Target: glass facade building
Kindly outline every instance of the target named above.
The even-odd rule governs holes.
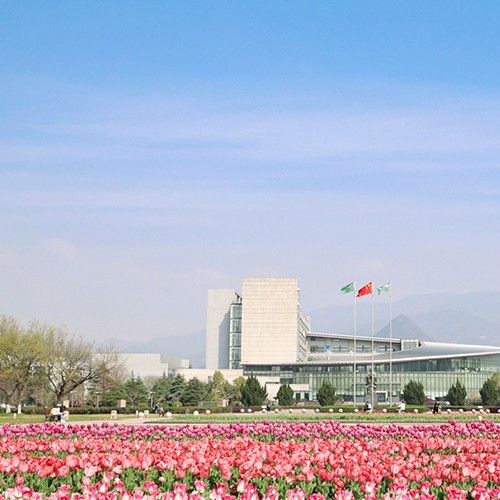
[[[427,397],[443,399],[453,383],[459,380],[467,389],[468,398],[475,400],[480,398],[479,391],[485,381],[496,372],[500,372],[500,347],[479,346],[425,342],[416,340],[376,339],[373,357],[376,383],[376,403],[402,400],[403,388],[410,380],[422,382]],[[353,401],[354,379],[356,383],[356,402],[366,401],[369,389],[367,379],[371,374],[372,359],[371,346],[371,338],[363,337],[357,338],[356,380],[354,377],[353,337],[309,333],[308,337],[308,360],[304,362],[280,364],[254,363],[242,365],[245,377],[253,372],[255,376],[268,379],[272,377],[281,383],[288,383],[292,385],[306,384],[309,389],[296,392],[296,398],[303,400],[314,400],[320,387],[325,380],[333,385],[340,400]],[[392,384],[392,398],[389,392]]]
[[[229,369],[241,369],[241,344],[242,322],[242,304],[240,302],[231,304],[229,312],[230,316],[229,337],[230,346],[229,349]]]

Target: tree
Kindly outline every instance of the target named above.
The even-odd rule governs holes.
[[[136,405],[147,404],[149,403],[149,392],[141,378],[139,376],[135,377],[133,373],[131,378],[124,383],[121,388],[126,397],[127,401],[131,403],[132,406]]]
[[[207,384],[206,391],[205,400],[210,401],[216,401],[221,398],[228,399],[227,393],[228,385],[229,385],[220,371],[216,370],[214,374],[212,380]]]
[[[246,380],[243,376],[239,376],[230,384],[228,384],[227,391],[228,400],[231,405],[237,402],[241,402],[242,398],[241,389],[245,384]]]
[[[446,400],[449,401],[452,406],[464,406],[466,401],[467,392],[464,385],[462,385],[458,379],[456,383],[450,387],[446,396]]]
[[[153,391],[155,401],[161,405],[166,404],[168,395],[170,391],[172,384],[172,380],[166,377],[165,372],[157,381],[154,385],[151,390]]]
[[[45,376],[43,365],[48,353],[47,344],[41,334],[25,330],[15,318],[3,315],[0,318],[0,391],[4,396],[6,403],[17,405],[32,392],[38,388],[44,386]]]
[[[285,383],[280,386],[280,388],[277,394],[277,398],[281,406],[289,406],[293,405],[294,399],[294,392],[290,385],[286,383]]]
[[[205,392],[205,385],[201,381],[196,378],[192,378],[192,379],[188,381],[179,399],[180,402],[185,406],[198,406],[198,404],[202,399]]]
[[[87,391],[87,399],[92,402],[95,406],[116,407],[118,400],[127,400],[127,396],[123,390],[123,384],[106,392],[101,393],[98,389],[93,388]]]
[[[184,376],[178,374],[174,379],[171,385],[169,393],[167,397],[167,402],[169,405],[173,405],[173,403],[178,402],[186,384]]]
[[[422,383],[411,380],[404,386],[403,393],[404,400],[407,404],[414,405],[423,405],[425,399],[425,395],[424,388]]]
[[[497,372],[496,372],[492,375],[491,379],[497,388],[498,389],[500,390],[500,374]]]
[[[498,401],[499,393],[498,389],[495,384],[494,380],[490,379],[486,380],[480,390],[481,399],[484,405],[492,406],[496,405]]]
[[[29,331],[34,335],[42,335],[46,346],[50,346],[44,359],[42,366],[52,391],[56,397],[56,401],[60,401],[72,391],[84,384],[101,380],[122,364],[118,351],[112,343],[95,350],[94,344],[74,334],[70,334],[64,324],[56,327],[34,320],[29,324]]]
[[[118,399],[127,399],[122,389],[123,384],[126,382],[129,376],[129,372],[124,365],[117,365],[107,373],[103,373],[97,378],[81,387],[86,387],[86,399],[92,402],[96,407],[100,405],[105,406],[116,406]],[[70,392],[75,395],[75,390]]]
[[[267,397],[267,392],[266,388],[261,386],[257,379],[251,374],[248,378],[245,383],[241,388],[242,403],[246,406],[260,406],[264,402]]]
[[[335,394],[336,390],[335,387],[326,380],[324,380],[320,388],[317,393],[317,399],[321,406],[330,406],[335,404],[336,400]]]

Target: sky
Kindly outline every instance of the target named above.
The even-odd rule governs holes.
[[[0,2],[0,311],[24,322],[36,318],[67,327],[90,339],[145,340],[200,331],[206,324],[206,297],[208,288],[234,288],[240,291],[242,277],[298,277],[304,311],[351,303],[353,298],[339,294],[341,287],[355,280],[359,286],[373,280],[376,287],[391,280],[394,301],[414,294],[500,290],[500,86],[500,3],[483,1],[359,2],[315,1],[84,1],[20,2],[4,0]]]

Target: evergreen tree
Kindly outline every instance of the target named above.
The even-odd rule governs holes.
[[[425,399],[425,395],[424,388],[422,383],[411,380],[404,386],[403,393],[404,397],[404,401],[408,404],[413,405],[423,405]]]
[[[277,398],[281,406],[289,406],[293,405],[294,396],[294,392],[290,385],[285,383],[286,384],[282,384],[277,394]]]
[[[125,398],[132,406],[144,404],[149,404],[149,392],[144,383],[140,377],[136,377],[132,374],[131,378],[124,383],[121,387],[121,391],[125,394]]]
[[[494,406],[498,403],[499,392],[496,386],[494,380],[490,379],[486,380],[480,390],[481,399],[484,405]]]
[[[324,380],[322,385],[317,393],[317,399],[321,406],[330,406],[335,404],[336,400],[335,394],[336,390],[335,387],[326,380]]]
[[[166,404],[168,395],[169,395],[172,384],[172,380],[166,377],[165,372],[152,387],[152,391],[154,394],[154,400],[161,405]]]
[[[252,374],[248,378],[245,383],[241,388],[242,403],[246,406],[260,406],[264,402],[267,397],[267,392],[266,388],[261,386],[257,379]]]
[[[178,401],[180,401],[180,397],[184,389],[186,384],[184,376],[178,374],[174,379],[170,387],[170,390],[167,397],[167,403],[170,405]]]
[[[467,392],[464,385],[463,386],[457,378],[456,384],[452,385],[448,391],[446,396],[446,400],[449,401],[452,406],[464,406],[466,401]]]
[[[100,406],[116,407],[117,401],[122,399],[127,400],[127,397],[123,390],[122,386],[114,389],[108,392],[103,393],[100,402]]]
[[[187,382],[181,395],[180,396],[179,401],[185,406],[198,406],[198,403],[202,400],[205,393],[205,385],[201,381],[196,378],[193,378]]]
[[[492,375],[491,379],[494,384],[495,384],[496,388],[500,390],[500,374],[497,372],[496,372]]]

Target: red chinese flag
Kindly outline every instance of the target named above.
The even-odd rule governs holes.
[[[368,295],[373,293],[373,282],[370,282],[359,290],[357,296],[357,297],[361,297],[365,295]]]

